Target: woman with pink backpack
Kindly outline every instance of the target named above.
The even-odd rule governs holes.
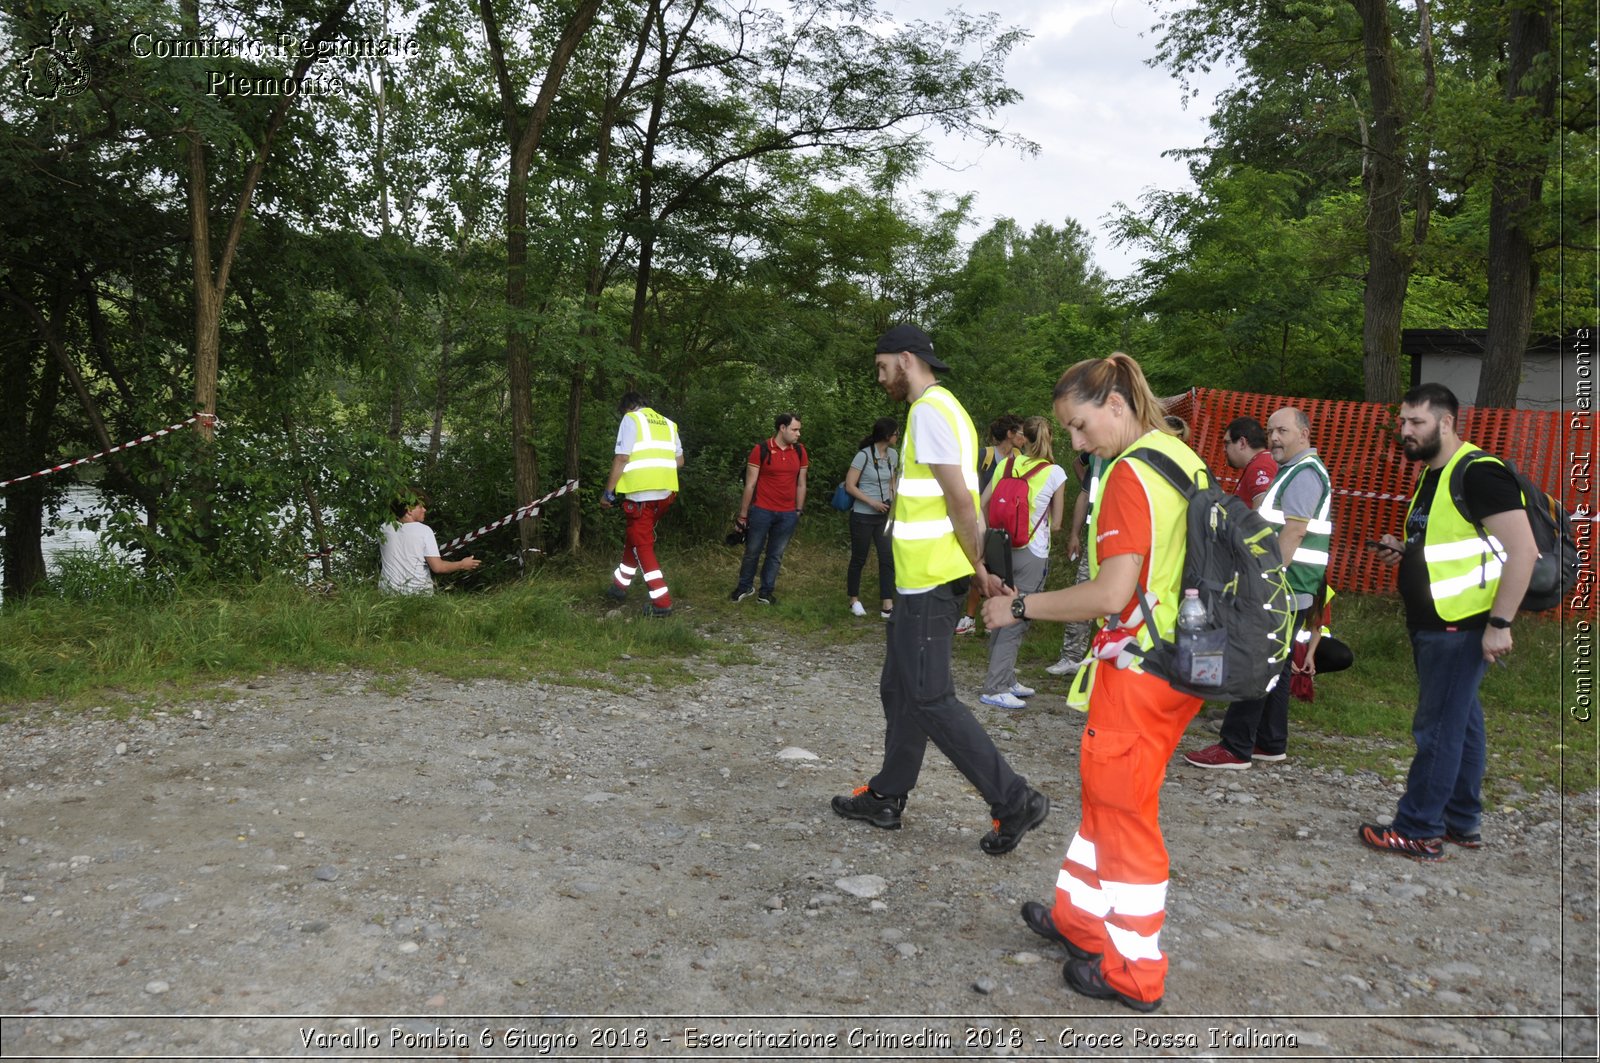
[[[998,466],[981,502],[991,532],[1000,528],[1008,532],[1011,544],[1012,585],[1023,594],[1042,590],[1047,575],[1051,534],[1062,527],[1064,509],[1062,488],[1067,481],[1067,472],[1053,461],[1052,436],[1048,418],[1032,415],[1022,423],[1023,446]],[[979,700],[990,707],[1014,710],[1026,707],[1023,700],[1036,692],[1017,680],[1015,667],[1018,651],[1029,626],[1025,621],[990,633],[989,666]]]

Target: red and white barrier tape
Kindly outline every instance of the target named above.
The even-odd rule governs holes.
[[[539,512],[543,504],[553,499],[576,490],[578,486],[578,480],[569,480],[560,488],[495,521],[472,532],[454,539],[440,548],[441,555],[451,552],[459,547],[507,524],[524,519]]]
[[[29,479],[43,477],[90,462],[153,440],[179,430],[193,423],[204,421],[210,422],[214,426],[221,425],[213,414],[196,414],[183,421],[155,431],[101,452],[69,462],[50,467],[28,475],[0,482],[0,489]]]
[[[1334,488],[1334,493],[1342,496],[1366,499],[1390,501],[1409,501],[1411,496],[1391,493],[1352,490],[1339,488]]]

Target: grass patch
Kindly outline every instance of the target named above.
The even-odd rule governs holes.
[[[578,560],[555,559],[516,584],[481,593],[454,591],[429,598],[387,598],[370,587],[347,586],[325,597],[288,583],[139,593],[119,584],[113,594],[42,597],[0,608],[0,716],[18,715],[30,702],[51,701],[66,708],[108,704],[115,713],[135,713],[218,688],[222,682],[280,669],[323,673],[361,670],[377,692],[394,693],[412,671],[453,678],[541,679],[589,689],[626,693],[648,683],[661,690],[691,684],[704,668],[749,666],[759,661],[753,646],[789,645],[881,653],[883,627],[876,613],[876,562],[869,560],[861,586],[868,617],[852,617],[844,587],[848,544],[844,522],[812,515],[791,544],[777,585],[778,605],[729,601],[742,552],[719,543],[663,544],[660,556],[678,611],[669,621],[645,621],[640,586],[620,611],[602,596],[615,560],[615,534]],[[1291,702],[1296,748],[1318,763],[1401,778],[1412,754],[1410,727],[1417,683],[1398,599],[1343,595],[1336,605],[1334,630],[1356,653],[1354,669],[1319,679],[1315,703]],[[1564,710],[1572,663],[1561,658],[1563,628],[1553,621],[1524,616],[1518,623],[1509,668],[1492,668],[1482,687],[1491,756],[1485,797],[1496,803],[1549,787],[1582,792],[1596,787],[1595,725],[1573,721]],[[1059,655],[1060,625],[1034,624],[1018,653],[1023,673],[1035,675]],[[987,659],[987,639],[958,638],[954,652],[961,665],[982,670]],[[1073,569],[1058,557],[1046,583],[1050,588],[1071,582]]]

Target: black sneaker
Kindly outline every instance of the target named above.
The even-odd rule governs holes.
[[[1050,811],[1050,802],[1047,796],[1030,787],[1026,791],[1022,804],[1015,812],[992,820],[993,829],[981,838],[979,844],[982,851],[990,855],[1002,855],[1015,849],[1024,834],[1042,824]]]
[[[1483,847],[1482,833],[1474,832],[1468,833],[1460,832],[1447,827],[1444,834],[1444,840],[1459,847],[1467,849],[1479,849]]]
[[[755,592],[751,589],[740,590],[736,588],[730,595],[730,600],[736,603],[744,601]]]
[[[1147,1001],[1125,995],[1108,984],[1101,975],[1099,958],[1088,960],[1069,958],[1063,966],[1063,977],[1068,986],[1079,994],[1095,999],[1118,1001],[1130,1009],[1143,1013],[1153,1012],[1159,1008],[1163,998]]]
[[[887,797],[878,795],[864,785],[854,790],[849,797],[835,795],[831,802],[832,809],[839,815],[848,818],[862,820],[876,827],[889,830],[901,829],[902,823],[902,814],[906,801],[906,797]]]
[[[1089,952],[1072,942],[1054,923],[1051,909],[1039,902],[1031,901],[1024,903],[1021,908],[1022,919],[1031,931],[1064,947],[1071,957],[1081,960],[1100,960],[1102,954]]]
[[[1382,852],[1390,852],[1423,862],[1437,862],[1447,858],[1443,850],[1443,840],[1439,838],[1413,839],[1400,834],[1392,828],[1376,824],[1363,824],[1359,829],[1358,838],[1366,847]]]
[[[613,583],[605,590],[605,596],[610,599],[617,602],[625,601],[627,597],[627,590]]]
[[[673,610],[671,606],[659,606],[653,603],[648,603],[645,608],[644,615],[648,618],[666,618],[672,616]]]
[[[778,599],[774,593],[764,592],[757,595],[757,601],[761,604],[774,606],[778,603]]]

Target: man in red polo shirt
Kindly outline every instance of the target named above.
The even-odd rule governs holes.
[[[751,449],[747,461],[746,478],[737,525],[748,532],[738,582],[730,597],[736,603],[755,593],[762,604],[776,604],[775,584],[784,551],[794,533],[805,500],[808,457],[800,442],[801,422],[798,415],[789,411],[775,417],[774,436]],[[765,563],[761,565],[759,590],[755,589],[756,570],[764,548],[766,552]]]
[[[1231,467],[1243,470],[1234,492],[1254,510],[1258,498],[1272,482],[1279,468],[1267,447],[1265,432],[1260,422],[1250,417],[1240,417],[1231,422],[1225,430],[1225,456]]]

